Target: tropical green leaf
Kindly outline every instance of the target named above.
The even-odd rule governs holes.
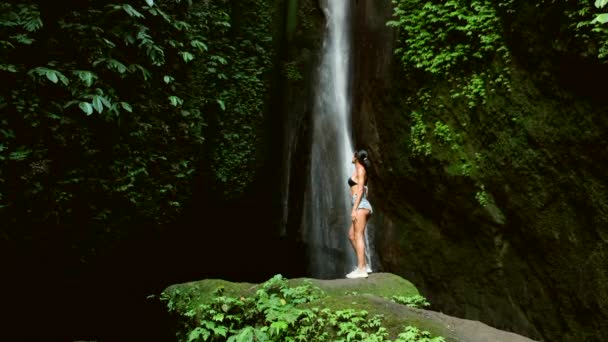
[[[101,96],[97,95],[93,97],[92,106],[98,113],[101,113],[103,109],[103,105],[101,100]]]
[[[1,48],[6,49],[7,47],[13,49],[15,48],[15,45],[8,41],[4,40],[0,40],[0,46]]]
[[[0,70],[9,72],[14,73],[15,73],[18,71],[16,66],[11,64],[0,64]]]
[[[175,107],[179,106],[183,104],[183,100],[180,98],[176,96],[169,96],[169,98],[171,105]]]
[[[185,62],[187,63],[192,60],[194,59],[194,54],[193,56],[190,52],[184,51],[178,53],[182,56],[182,57]]]
[[[210,335],[209,331],[203,328],[199,327],[197,327],[189,333],[188,340],[188,342],[190,342],[198,340],[202,337],[203,340],[207,340]]]
[[[32,18],[23,24],[23,26],[27,31],[32,32],[36,31],[42,27],[43,23],[39,16]]]
[[[129,112],[132,112],[132,108],[130,104],[126,102],[120,102],[121,107],[125,110]]]
[[[129,16],[137,18],[145,18],[144,15],[139,12],[132,7],[132,6],[128,4],[124,4],[123,3],[122,8]]]
[[[154,0],[145,0],[148,5],[148,6],[152,7],[154,4]]]
[[[109,40],[105,38],[103,38],[104,44],[105,42],[107,46],[111,48],[117,47],[116,46],[116,44]]]
[[[262,342],[269,341],[269,339],[266,333],[265,332],[260,330],[261,329],[256,329],[254,330],[255,336],[255,338],[257,342]]]
[[[48,69],[47,69],[45,74],[46,76],[51,82],[56,83],[58,82],[58,77],[56,71]]]
[[[92,64],[95,67],[101,63],[105,63],[107,69],[111,70],[115,70],[121,74],[123,74],[128,70],[126,66],[122,63],[114,59],[110,59],[102,58],[94,61]]]
[[[240,330],[240,331],[236,336],[236,342],[252,342],[254,337],[254,328],[250,326],[248,326],[244,328]]]
[[[188,30],[192,27],[187,22],[178,20],[176,21],[174,21],[173,25],[176,29],[181,31],[182,30]]]
[[[57,72],[57,74],[61,83],[65,85],[66,87],[69,83],[69,81],[67,77],[61,73],[59,72]]]
[[[191,46],[201,51],[207,51],[208,49],[207,45],[205,43],[198,40],[192,40],[191,42]]]
[[[109,109],[113,108],[112,107],[112,104],[109,99],[104,96],[99,96],[100,99],[103,104]]]
[[[595,2],[595,6],[598,8],[602,8],[608,4],[608,0],[596,0]]]
[[[48,112],[47,114],[47,118],[48,117],[54,120],[59,120],[63,117],[59,115],[56,115],[58,114]]]
[[[149,10],[155,14],[152,15],[160,15],[166,23],[173,24],[173,20],[174,21],[168,14],[163,11],[157,6],[157,7],[152,8]]]
[[[141,72],[142,76],[146,82],[152,76],[151,72],[142,66],[138,64],[133,64],[129,66],[129,70],[130,72],[134,72],[137,70],[139,70]]]
[[[97,79],[97,76],[93,73],[89,71],[83,70],[77,70],[73,72],[75,73],[84,84],[88,87],[92,86],[93,82]]]
[[[108,67],[117,71],[121,74],[123,74],[127,71],[127,67],[122,63],[114,59],[110,59],[109,61],[108,59]]]
[[[174,81],[174,77],[167,75],[165,75],[163,79],[166,84],[168,84]]]
[[[214,55],[210,57],[211,60],[216,61],[223,65],[226,65],[228,63],[226,59],[222,57],[217,55]]]
[[[279,335],[282,331],[286,331],[288,329],[288,325],[287,322],[283,321],[275,321],[277,322],[273,322],[270,326],[270,329],[271,335]]]
[[[226,327],[222,326],[219,326],[215,328],[214,327],[213,332],[217,335],[219,335],[225,337],[227,336],[228,329]]]
[[[220,99],[216,99],[216,101],[219,105],[222,111],[224,111],[226,108],[225,103],[224,101]]]
[[[593,23],[598,22],[602,24],[607,23],[608,21],[608,13],[602,13],[604,14],[600,14],[591,22]]]
[[[27,45],[31,45],[34,41],[34,39],[27,36],[28,35],[22,34],[19,34],[9,37],[14,40],[21,44]]]
[[[87,102],[80,102],[79,105],[80,109],[85,113],[88,115],[91,115],[93,112],[93,108],[91,104]]]
[[[25,150],[21,150],[19,151],[11,152],[8,159],[17,161],[26,159],[29,155],[31,152],[32,151]]]

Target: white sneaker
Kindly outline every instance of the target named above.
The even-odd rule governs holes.
[[[355,269],[355,270],[346,275],[346,277],[351,279],[360,278],[366,278],[368,277],[368,273],[364,270],[362,270],[358,268]]]
[[[373,273],[372,269],[369,264],[366,264],[365,269],[366,272],[369,273]],[[359,267],[355,266],[353,269],[353,271],[357,269]]]

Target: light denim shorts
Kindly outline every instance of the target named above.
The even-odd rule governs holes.
[[[373,212],[373,210],[371,204],[367,199],[365,195],[364,194],[359,204],[358,209],[366,209],[370,210],[370,214],[374,213]],[[356,197],[356,195],[353,195],[351,198],[351,206],[354,205]]]

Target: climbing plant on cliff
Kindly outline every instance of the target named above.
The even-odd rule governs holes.
[[[388,25],[399,29],[401,45],[394,51],[407,69],[418,69],[428,73],[449,79],[453,79],[475,73],[479,64],[484,64],[496,58],[502,58],[508,62],[509,53],[502,39],[499,19],[494,9],[492,2],[485,0],[464,1],[460,0],[441,1],[405,0],[394,0],[394,20],[388,21]]]
[[[594,55],[604,62],[608,61],[608,26],[605,24],[608,23],[608,13],[602,13],[607,2],[603,0],[596,0],[593,6],[590,1],[579,1],[565,10],[570,23],[570,28],[574,31],[576,40],[573,48],[581,51],[580,53],[585,56],[590,55]]]
[[[460,131],[466,128],[469,116],[485,105],[489,95],[499,91],[510,91],[509,72],[510,55],[502,36],[500,20],[492,2],[488,0],[413,1],[409,0],[394,0],[394,18],[386,24],[397,29],[399,36],[399,44],[395,52],[412,82],[423,85],[432,82],[440,85],[431,89],[423,86],[415,93],[407,98],[408,106],[412,108],[411,116],[412,120],[411,147],[414,156],[433,156],[448,163],[448,170],[454,174],[473,177],[479,153],[467,145],[465,137]]]
[[[601,13],[597,15],[594,20],[603,24],[608,22],[608,13]],[[608,3],[608,1],[606,0],[596,0],[595,3],[595,7],[601,9],[605,7]]]
[[[193,76],[194,82],[204,89],[209,86],[207,74],[217,75],[217,79],[213,81],[205,104],[217,102],[219,111],[213,118],[214,132],[208,131],[214,144],[209,147],[211,165],[220,191],[227,198],[237,197],[253,182],[255,171],[259,169],[261,161],[256,149],[260,144],[259,133],[263,126],[265,104],[268,88],[267,78],[271,68],[272,48],[272,22],[273,8],[269,0],[245,0],[233,3],[232,10],[240,12],[238,21],[210,33],[216,43],[217,54],[222,57],[210,61],[215,64],[211,67],[198,67]],[[208,3],[200,6],[220,9],[226,5]]]

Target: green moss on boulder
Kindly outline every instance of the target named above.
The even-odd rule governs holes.
[[[488,340],[513,341],[531,341],[526,338],[492,328],[482,323],[459,319],[431,311],[414,308],[391,301],[392,296],[410,297],[419,295],[418,290],[408,281],[391,273],[375,273],[366,279],[346,279],[324,280],[301,278],[289,280],[276,276],[263,284],[235,283],[217,279],[210,279],[169,286],[162,294],[170,312],[175,313],[180,324],[177,332],[178,340],[190,340],[194,335],[203,336],[208,331],[220,331],[228,337],[242,332],[253,331],[262,334],[269,332],[270,340],[283,341],[277,326],[284,323],[284,329],[298,329],[308,324],[320,334],[328,334],[323,341],[333,334],[339,336],[344,327],[357,322],[356,327],[366,329],[354,340],[364,340],[367,333],[377,338],[382,335],[379,331],[386,331],[385,336],[376,341],[395,340],[408,325],[430,332],[432,336],[443,336],[448,341],[484,341]],[[251,326],[240,327],[242,318],[234,319],[234,308],[251,308],[242,317],[243,321],[247,320]],[[237,322],[238,328],[227,328],[225,333],[219,325],[235,327],[226,321]],[[308,319],[312,316],[316,317],[312,321],[332,322],[315,326]],[[253,312],[264,319],[252,319]],[[379,319],[382,328],[371,323]],[[356,317],[349,322],[349,317]]]

